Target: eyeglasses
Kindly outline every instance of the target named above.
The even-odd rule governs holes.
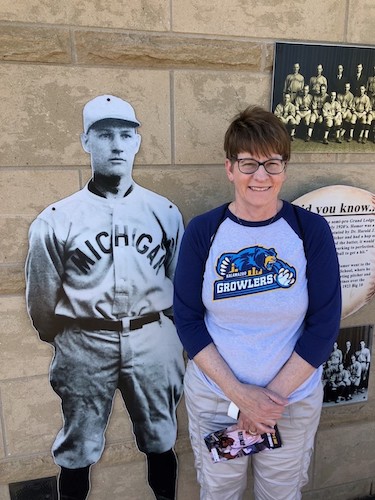
[[[272,175],[276,175],[281,173],[284,171],[286,164],[285,160],[278,158],[271,158],[263,162],[258,162],[257,160],[250,158],[237,158],[233,157],[232,160],[238,162],[238,167],[240,171],[245,174],[254,174],[258,169],[262,165],[268,174]]]

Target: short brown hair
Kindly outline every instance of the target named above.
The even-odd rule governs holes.
[[[234,117],[226,132],[224,140],[224,149],[226,153],[226,157],[231,160],[235,159],[240,152],[248,152],[260,156],[269,156],[276,153],[281,155],[284,161],[290,160],[290,139],[289,134],[284,124],[272,113],[258,106],[250,106]]]

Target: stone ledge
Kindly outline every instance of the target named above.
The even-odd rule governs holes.
[[[6,484],[51,476],[57,474],[58,468],[54,463],[51,454],[45,454],[36,456],[20,457],[2,460],[0,462],[0,484]]]
[[[71,63],[71,53],[70,34],[68,29],[47,28],[33,27],[7,26],[1,26],[0,37],[0,60],[7,61],[40,62],[45,63]]]
[[[267,44],[253,42],[235,41],[204,38],[193,38],[185,36],[173,36],[165,34],[129,33],[89,31],[75,31],[74,36],[77,59],[78,64],[84,64],[125,65],[134,67],[179,68],[232,69],[236,70],[261,71],[263,63],[263,49],[265,52],[266,65],[269,67],[270,50]]]

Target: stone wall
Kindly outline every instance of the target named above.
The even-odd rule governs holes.
[[[252,102],[269,108],[275,40],[344,44],[370,44],[374,42],[375,5],[372,0],[280,0],[276,2],[267,0],[135,0],[131,2],[95,0],[27,0],[0,0],[0,81],[1,109],[0,132],[0,236],[0,346],[0,499],[9,500],[8,483],[50,476],[58,472],[50,456],[50,447],[61,420],[59,402],[49,385],[48,372],[52,349],[38,340],[25,312],[23,272],[29,224],[46,205],[79,189],[90,176],[88,157],[82,151],[79,140],[82,106],[90,98],[103,93],[119,95],[132,103],[141,122],[142,146],[138,155],[134,174],[138,182],[169,197],[181,208],[186,222],[195,215],[231,198],[231,190],[223,170],[222,138],[229,121],[237,111]],[[375,386],[373,382],[367,403],[324,409],[305,495],[306,500],[349,499],[375,492]],[[144,458],[135,448],[128,418],[117,398],[107,434],[107,445],[103,458],[93,471],[92,500],[151,499],[152,495],[146,483]],[[331,153],[294,153],[282,197],[292,200],[311,190],[328,185],[347,184],[375,192],[375,156],[367,153]],[[180,405],[177,451],[180,459],[178,500],[199,498],[188,440],[185,409]],[[375,323],[374,301],[343,321],[342,327]]]

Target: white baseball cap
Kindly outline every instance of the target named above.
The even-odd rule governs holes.
[[[100,95],[86,103],[83,109],[83,120],[84,132],[87,133],[90,127],[97,122],[104,119],[116,119],[123,120],[132,124],[136,127],[140,126],[140,122],[136,118],[134,109],[129,103],[115,96],[109,95]]]

